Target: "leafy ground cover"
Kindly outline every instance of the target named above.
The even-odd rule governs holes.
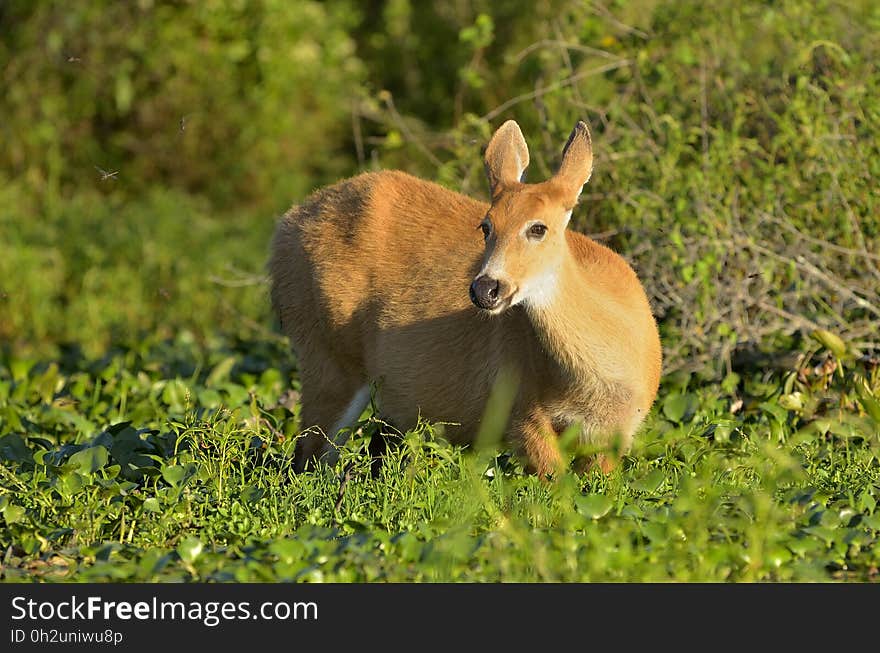
[[[818,365],[806,365],[786,376],[730,377],[715,385],[682,374],[667,380],[657,410],[633,452],[612,476],[567,474],[550,484],[525,475],[514,460],[496,451],[466,452],[443,443],[430,424],[402,435],[373,474],[367,445],[379,426],[368,410],[337,468],[296,475],[290,467],[298,414],[294,361],[279,338],[198,340],[185,331],[171,341],[145,341],[92,358],[69,351],[52,361],[6,356],[0,377],[3,580],[432,581],[870,580],[877,577],[880,554],[878,403],[866,389],[879,385],[876,361],[841,360],[817,345]]]

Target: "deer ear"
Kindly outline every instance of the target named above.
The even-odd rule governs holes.
[[[590,132],[586,123],[578,120],[563,150],[562,162],[554,178],[566,188],[573,196],[575,202],[580,194],[583,187],[591,177],[593,164],[593,158]]]
[[[498,128],[485,149],[484,162],[493,198],[503,185],[521,181],[523,174],[529,163],[529,152],[523,135],[517,123],[512,120],[508,120]]]

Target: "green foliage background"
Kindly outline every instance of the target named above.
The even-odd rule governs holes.
[[[401,167],[472,194],[485,195],[479,151],[495,126],[510,116],[520,122],[531,143],[533,179],[551,174],[568,130],[577,118],[588,118],[596,135],[597,169],[577,217],[577,228],[600,235],[636,263],[662,319],[671,368],[729,360],[734,348],[821,326],[860,340],[880,314],[878,307],[877,209],[872,180],[877,172],[877,29],[880,25],[876,3],[701,3],[455,2],[95,2],[73,9],[64,3],[6,2],[0,10],[3,71],[0,232],[10,252],[0,261],[5,307],[0,334],[30,348],[82,336],[100,349],[121,333],[179,327],[197,328],[230,319],[224,308],[234,306],[256,321],[267,322],[265,303],[224,287],[207,296],[199,290],[226,270],[259,275],[273,218],[317,186],[371,167]],[[130,297],[119,312],[95,308],[96,297],[123,291]],[[186,266],[196,266],[204,276],[187,275]]]
[[[0,438],[4,565],[30,574],[55,556],[112,577],[100,562],[118,554],[131,563],[127,578],[334,578],[509,579],[658,578],[717,579],[875,577],[878,491],[880,228],[875,180],[880,172],[879,4],[867,1],[665,2],[331,0],[326,2],[266,0],[35,2],[0,2]],[[567,480],[552,491],[495,462],[464,462],[457,452],[412,446],[403,477],[359,485],[337,501],[338,477],[289,478],[286,461],[297,424],[295,362],[274,329],[263,270],[274,219],[314,188],[369,168],[401,168],[470,194],[486,197],[480,150],[496,126],[509,117],[518,120],[531,147],[531,180],[551,175],[572,124],[584,117],[593,128],[596,168],[572,224],[615,248],[634,264],[651,296],[665,342],[666,374],[654,421],[619,478]],[[328,531],[340,536],[336,568],[319,562]],[[451,520],[464,530],[431,548]],[[193,542],[212,545],[197,566]],[[517,547],[540,552],[541,560],[510,554]],[[387,512],[406,495],[404,517]],[[159,517],[173,505],[181,510],[170,522]],[[277,541],[255,546],[247,533]],[[229,560],[248,561],[227,574]]]

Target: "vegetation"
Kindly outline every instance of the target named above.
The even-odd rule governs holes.
[[[274,2],[94,2],[81,6],[13,1],[0,6],[0,424],[0,580],[593,581],[877,580],[880,563],[880,221],[873,181],[880,173],[879,7],[872,2],[569,2]],[[633,451],[611,476],[568,474],[548,484],[526,475],[502,447],[467,452],[444,443],[440,424],[398,435],[381,465],[371,465],[368,449],[380,425],[368,409],[336,468],[295,475],[290,456],[300,427],[296,363],[270,315],[264,269],[274,218],[317,186],[372,167],[403,168],[472,195],[486,197],[480,150],[494,127],[509,117],[521,123],[532,152],[531,180],[551,173],[570,127],[582,116],[592,125],[597,162],[572,223],[631,259],[654,300],[667,359],[660,398]]]

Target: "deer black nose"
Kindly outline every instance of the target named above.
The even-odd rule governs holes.
[[[491,309],[498,303],[500,292],[500,281],[484,275],[476,278],[472,283],[470,287],[470,297],[472,301],[478,308],[485,309]]]

